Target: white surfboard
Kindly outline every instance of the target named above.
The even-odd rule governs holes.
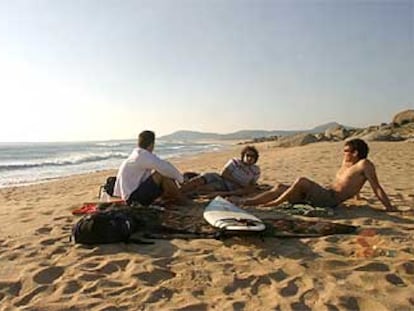
[[[205,209],[203,215],[205,219],[208,223],[214,227],[227,230],[242,231],[262,231],[265,229],[265,225],[260,219],[221,197],[217,196],[214,200],[211,201]]]

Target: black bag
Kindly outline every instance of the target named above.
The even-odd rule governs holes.
[[[98,197],[101,197],[102,190],[106,192],[108,195],[113,196],[114,192],[114,189],[116,181],[116,177],[115,176],[111,176],[107,178],[105,184],[101,186],[99,190],[99,193]]]
[[[72,238],[75,243],[88,244],[104,244],[124,242],[126,243],[131,242],[137,242],[130,238],[133,233],[137,231],[138,227],[136,222],[133,217],[121,210],[110,210],[106,211],[100,211],[93,214],[82,217],[72,228]]]

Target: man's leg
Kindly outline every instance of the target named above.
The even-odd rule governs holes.
[[[243,199],[240,200],[240,204],[247,205],[258,205],[267,203],[272,201],[276,199],[277,198],[289,188],[289,186],[284,184],[277,184],[276,186],[271,189],[251,198]]]
[[[305,177],[300,177],[287,189],[276,199],[263,205],[266,206],[277,206],[284,202],[288,201],[292,203],[296,203],[303,202],[313,185],[317,184]]]
[[[185,183],[180,187],[180,191],[183,193],[189,194],[194,191],[198,194],[208,194],[213,193],[219,191],[227,191],[227,189],[223,179],[219,174],[215,173],[206,173],[191,179],[186,183]]]
[[[205,185],[206,181],[205,180],[202,176],[198,176],[193,178],[181,185],[180,190],[183,193],[189,193],[196,190],[200,187],[204,185]]]
[[[162,175],[157,172],[155,172],[152,176],[152,178],[156,184],[157,184],[161,187],[163,191],[162,196],[164,199],[171,200],[178,203],[183,204],[187,204],[191,201],[181,192],[176,183],[173,179],[168,178]]]

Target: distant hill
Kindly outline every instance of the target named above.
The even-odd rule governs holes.
[[[318,126],[312,129],[306,130],[275,130],[271,131],[265,130],[242,130],[232,133],[222,134],[203,132],[184,130],[177,131],[171,134],[160,137],[159,139],[165,140],[176,141],[188,141],[211,140],[249,140],[257,138],[277,136],[287,136],[299,133],[316,133],[325,132],[326,129],[331,128],[337,126],[341,126],[347,128],[352,128],[340,124],[336,122],[331,122],[326,124]]]
[[[221,134],[194,131],[184,130],[180,130],[168,135],[163,136],[159,137],[159,139],[166,140],[172,140],[187,141],[208,140],[221,140]]]

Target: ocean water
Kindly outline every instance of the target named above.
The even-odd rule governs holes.
[[[0,187],[5,187],[23,185],[41,182],[57,178],[81,173],[94,172],[102,170],[118,168],[121,163],[130,153],[136,145],[136,140],[120,140],[119,141],[89,142],[32,143],[0,143]],[[194,154],[206,151],[213,151],[225,148],[226,144],[185,142],[168,142],[157,139],[154,153],[164,159]]]

